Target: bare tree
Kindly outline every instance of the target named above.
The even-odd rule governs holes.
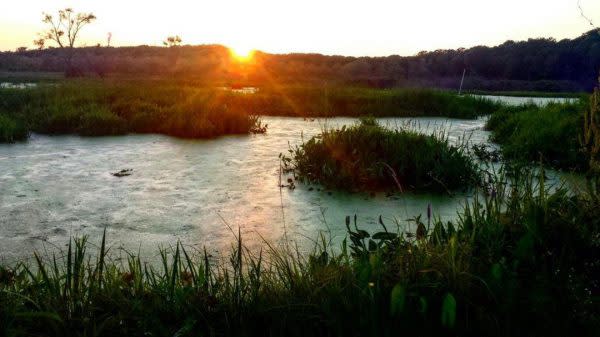
[[[177,35],[173,36],[169,36],[164,42],[163,40],[163,45],[169,47],[175,47],[180,45],[182,41],[181,37]]]
[[[47,25],[48,29],[38,35],[41,37],[33,43],[40,49],[44,47],[46,41],[51,41],[57,44],[61,48],[66,50],[65,57],[65,63],[67,76],[72,73],[72,62],[73,50],[79,34],[82,28],[96,19],[95,15],[91,13],[75,13],[72,8],[67,8],[58,11],[58,15],[55,17],[47,13],[43,13],[43,17],[42,22]]]

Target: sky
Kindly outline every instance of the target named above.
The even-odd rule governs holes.
[[[0,50],[13,50],[21,46],[33,47],[33,41],[44,26],[41,21],[42,12],[54,13],[60,8],[71,7],[77,12],[93,12],[98,19],[82,30],[79,45],[106,44],[107,34],[112,33],[112,45],[162,45],[162,41],[169,35],[181,35],[184,44],[223,44],[240,51],[255,49],[273,53],[303,52],[359,56],[413,55],[423,50],[466,48],[478,45],[497,45],[507,40],[523,40],[533,37],[574,38],[591,29],[590,24],[581,17],[576,0],[367,0],[257,0],[249,1],[217,0],[171,0],[165,1],[145,0],[3,0],[0,10]],[[596,23],[600,25],[600,0],[580,0],[584,13]]]

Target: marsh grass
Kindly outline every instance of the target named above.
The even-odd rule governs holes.
[[[459,96],[453,93],[440,90],[416,88],[380,89],[373,89],[357,87],[329,86],[301,86],[271,87],[267,86],[253,95],[237,96],[254,114],[269,115],[313,117],[330,117],[335,116],[358,117],[366,116],[385,117],[442,117],[471,119],[490,114],[502,105],[484,98],[467,96]]]
[[[503,107],[491,115],[486,124],[486,128],[492,132],[492,141],[500,144],[505,159],[517,160],[532,163],[539,161],[540,157],[548,164],[553,167],[566,170],[585,171],[587,167],[586,158],[580,144],[580,139],[582,135],[582,128],[584,121],[583,115],[585,99],[577,103],[558,104],[554,103],[541,107],[534,105],[525,105],[510,107]]]
[[[0,107],[0,113],[20,121],[34,132],[49,134],[78,134],[86,136],[97,136],[130,133],[158,133],[189,138],[204,138],[230,134],[239,134],[248,133],[259,123],[259,118],[248,113],[239,106],[228,105],[228,97],[234,95],[220,90],[182,86],[173,83],[127,82],[74,81],[24,90],[0,90],[0,99],[4,103]]]
[[[21,121],[0,113],[0,143],[4,142],[9,143],[13,143],[13,142],[27,139],[29,133],[26,128]]]
[[[132,133],[159,133],[181,137],[196,138],[213,137],[226,134],[241,134],[265,130],[257,124],[261,115],[306,116],[442,116],[458,118],[472,118],[493,112],[500,105],[481,98],[461,97],[446,92],[422,89],[405,89],[383,90],[341,87],[265,87],[253,94],[242,94],[220,88],[196,86],[172,81],[70,80],[24,90],[0,89],[0,113],[24,126],[27,131],[50,134],[77,134],[92,136]]]
[[[331,130],[326,130],[302,144],[289,150],[289,155],[282,155],[282,161],[285,169],[292,171],[301,180],[311,183],[318,183],[329,187],[360,191],[386,190],[403,191],[426,191],[449,192],[459,189],[467,189],[476,185],[480,179],[479,171],[476,163],[468,154],[465,146],[451,145],[443,133],[437,133],[426,135],[406,129],[394,130],[383,127],[373,118],[362,118],[357,125]]]
[[[34,263],[0,267],[0,327],[2,335],[95,336],[167,335],[172,336],[210,335],[214,336],[391,336],[400,333],[422,335],[486,335],[491,336],[542,335],[561,336],[576,330],[582,337],[597,332],[599,312],[594,298],[598,293],[599,206],[587,194],[571,195],[562,189],[549,189],[544,185],[543,170],[539,176],[523,170],[508,170],[492,176],[486,191],[465,204],[456,221],[444,223],[428,213],[425,219],[419,215],[408,220],[417,230],[409,232],[387,226],[380,218],[381,232],[368,233],[360,228],[356,218],[346,217],[347,238],[340,247],[334,247],[322,236],[311,253],[302,253],[290,245],[274,245],[265,241],[262,251],[247,250],[239,231],[228,257],[219,262],[209,257],[206,251],[194,251],[181,244],[160,251],[158,263],[147,263],[141,256],[116,250],[107,244],[111,238],[105,233],[96,246],[86,237],[71,240],[65,251],[48,256],[34,254]]]

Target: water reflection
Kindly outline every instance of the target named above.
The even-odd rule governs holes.
[[[186,244],[199,248],[207,244],[215,255],[229,247],[239,227],[246,243],[252,248],[263,246],[263,239],[274,242],[286,236],[306,248],[320,231],[327,231],[337,243],[345,236],[344,216],[358,214],[359,222],[368,230],[379,229],[377,221],[380,214],[389,226],[419,214],[425,214],[428,203],[432,204],[434,213],[444,219],[453,219],[466,196],[451,197],[425,194],[406,194],[399,197],[389,197],[383,194],[373,196],[359,193],[347,194],[299,184],[295,190],[279,189],[279,154],[326,128],[333,128],[356,123],[350,118],[307,121],[300,118],[269,117],[264,120],[270,126],[267,135],[229,136],[211,140],[185,140],[159,135],[133,135],[113,137],[85,138],[74,136],[50,136],[33,135],[30,142],[0,145],[0,258],[11,259],[29,256],[32,249],[50,245],[64,246],[70,235],[87,235],[97,239],[106,227],[111,242],[142,253],[155,253],[158,245],[171,245],[180,240]],[[388,127],[412,127],[427,133],[444,131],[451,142],[487,143],[488,133],[483,130],[484,120],[456,120],[441,118],[384,118],[379,121]],[[133,175],[119,178],[110,173],[132,168]]]

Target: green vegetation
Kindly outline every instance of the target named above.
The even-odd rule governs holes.
[[[587,169],[587,163],[580,145],[584,106],[582,102],[570,104],[552,104],[542,107],[531,105],[525,105],[513,107],[503,107],[493,114],[486,124],[486,128],[492,131],[492,140],[500,144],[505,158],[515,160],[530,162],[539,162],[540,158],[547,164],[557,168],[582,171]]]
[[[10,89],[0,90],[0,115],[6,116],[28,126],[29,130],[40,133],[53,134],[75,133],[87,136],[96,136],[122,134],[129,132],[140,133],[159,133],[177,136],[194,138],[213,137],[225,134],[247,133],[254,131],[259,121],[257,117],[250,115],[239,106],[227,104],[230,94],[222,91],[169,84],[161,84],[129,82],[117,82],[73,81],[26,90]]]
[[[317,86],[309,87],[292,86],[283,88],[277,87],[267,87],[254,94],[239,97],[252,113],[266,115],[301,116],[323,117],[334,116],[340,116],[359,117],[364,116],[387,117],[418,117],[423,116],[471,119],[490,114],[499,108],[500,104],[479,97],[459,96],[453,93],[438,90],[426,89],[373,89],[353,87],[321,87]]]
[[[559,98],[581,98],[586,96],[586,93],[566,92],[553,92],[531,91],[496,91],[474,90],[469,90],[467,91],[469,94],[480,95],[504,96],[525,97],[536,97]]]
[[[88,136],[113,135],[127,133],[159,133],[183,137],[197,138],[265,131],[259,124],[259,115],[306,116],[360,116],[369,114],[379,116],[442,116],[460,118],[473,118],[494,112],[500,105],[481,98],[461,97],[446,92],[421,89],[378,90],[358,88],[314,87],[265,87],[254,94],[242,94],[220,88],[196,86],[192,83],[182,83],[162,81],[87,81],[78,80],[59,82],[54,85],[41,85],[36,88],[24,90],[10,89],[0,89],[0,114],[27,127],[27,131],[51,134],[75,133]]]
[[[600,326],[600,308],[597,304],[600,243],[600,195],[584,193],[571,195],[562,189],[545,189],[542,174],[537,178],[530,171],[516,170],[493,176],[487,193],[467,203],[456,222],[443,223],[430,217],[409,219],[409,233],[404,228],[390,229],[380,220],[382,231],[371,235],[357,227],[356,219],[346,218],[348,236],[341,248],[331,247],[324,236],[311,254],[304,254],[285,246],[273,246],[266,242],[264,251],[248,251],[239,235],[227,263],[216,262],[204,253],[191,251],[182,245],[161,251],[159,264],[147,264],[141,257],[125,252],[125,259],[117,259],[103,238],[97,247],[84,238],[70,242],[67,251],[54,256],[35,255],[34,265],[21,263],[0,269],[0,334],[7,336],[28,335],[61,336],[166,336],[396,336],[400,333],[419,336],[464,335],[508,336],[521,335],[563,336],[575,331],[581,336],[592,336]]]
[[[284,167],[293,171],[302,180],[318,183],[330,187],[354,190],[370,190],[385,189],[446,191],[473,186],[479,179],[477,165],[465,151],[464,147],[450,145],[443,135],[425,135],[406,130],[390,130],[381,126],[372,118],[362,118],[360,124],[348,128],[344,127],[336,130],[326,130],[298,147],[290,151],[292,157],[282,156]]]
[[[0,143],[5,142],[11,143],[17,141],[26,139],[28,136],[28,132],[23,123],[8,116],[0,115]]]

